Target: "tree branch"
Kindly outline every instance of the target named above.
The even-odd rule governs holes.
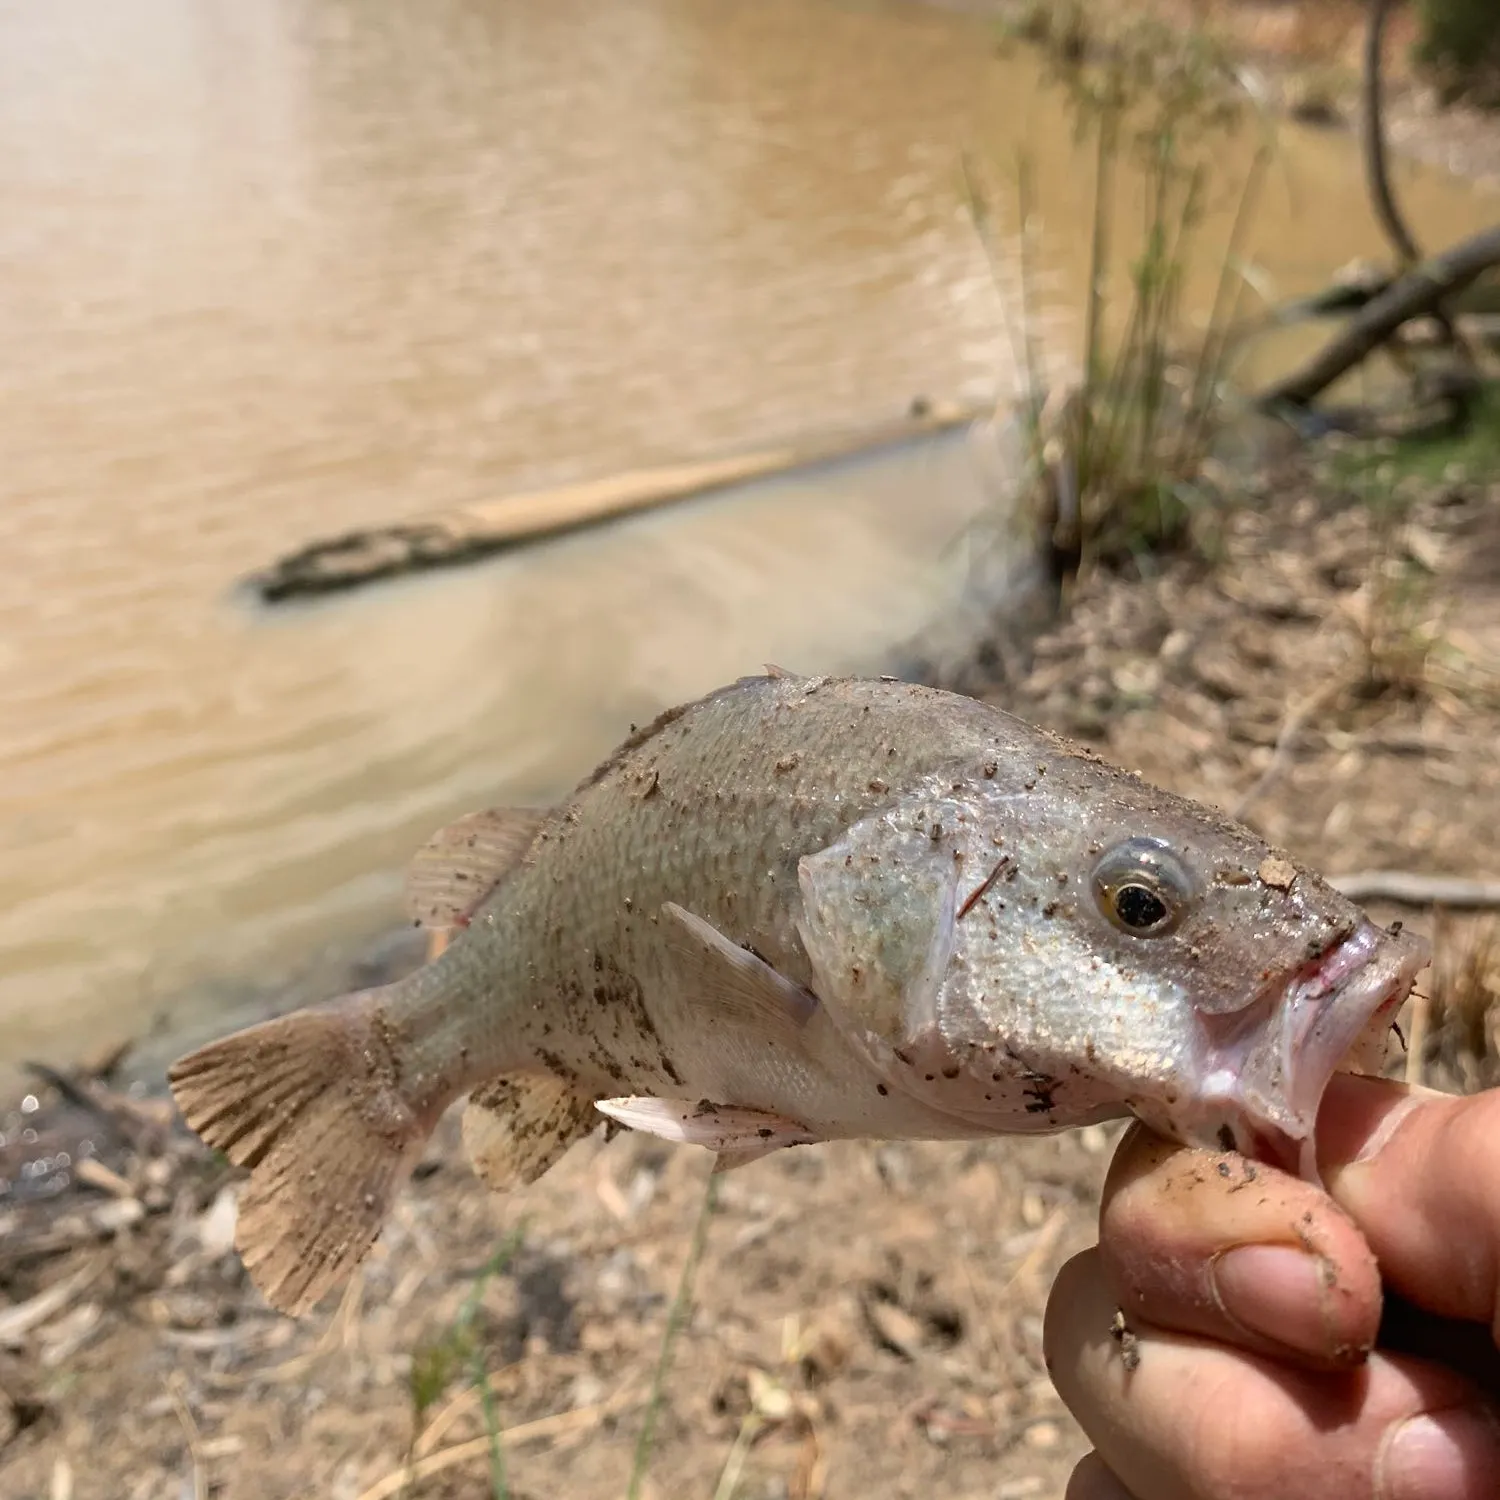
[[[1385,25],[1393,0],[1371,0],[1364,50],[1362,88],[1364,161],[1368,191],[1377,216],[1387,237],[1391,241],[1403,270],[1421,259],[1421,252],[1395,201],[1390,184],[1382,110],[1382,83],[1381,74]]]
[[[1370,870],[1329,876],[1328,882],[1352,900],[1362,902],[1376,900],[1419,906],[1440,906],[1452,909],[1479,909],[1500,907],[1500,881],[1441,876],[1394,870]]]
[[[1500,225],[1472,237],[1418,265],[1369,302],[1325,348],[1296,371],[1271,385],[1256,400],[1262,411],[1282,405],[1307,406],[1326,388],[1388,340],[1401,325],[1416,317],[1433,313],[1444,300],[1463,290],[1487,270],[1500,263]]]

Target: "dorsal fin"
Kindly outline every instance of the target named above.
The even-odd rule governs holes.
[[[538,809],[490,809],[469,814],[435,833],[413,858],[406,877],[405,900],[408,915],[421,926],[437,929],[465,925],[469,917],[524,856],[548,814]]]

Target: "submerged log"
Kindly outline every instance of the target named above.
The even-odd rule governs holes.
[[[735,485],[861,454],[972,423],[994,414],[992,405],[937,408],[920,402],[905,419],[851,434],[731,456],[633,472],[569,486],[517,495],[310,543],[248,578],[248,585],[266,602],[347,589],[390,576],[458,564],[669,504],[686,501]]]

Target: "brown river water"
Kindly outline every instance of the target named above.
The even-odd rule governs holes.
[[[1089,166],[1031,59],[999,56],[983,23],[919,5],[827,0],[434,0],[420,7],[379,0],[72,0],[64,6],[0,0],[0,1070],[26,1056],[64,1058],[142,1029],[165,1006],[176,1022],[215,1004],[216,984],[271,986],[317,950],[393,921],[404,859],[435,826],[479,804],[553,796],[594,764],[634,720],[772,660],[802,670],[871,669],[930,618],[955,587],[954,543],[987,494],[971,441],[961,436],[742,489],[462,569],[273,612],[246,603],[236,580],[305,540],[450,505],[894,417],[919,393],[945,400],[1003,395],[1015,386],[1016,265],[982,256],[961,203],[959,162],[966,151],[1005,167],[1023,145],[1037,162],[1043,230],[1033,297],[1057,349],[1072,329],[1086,250]],[[1276,297],[1313,289],[1350,256],[1378,252],[1349,138],[1288,130],[1251,249]],[[1494,209],[1459,183],[1406,167],[1401,182],[1428,244],[1477,228]],[[1227,152],[1203,242],[1221,245],[1249,141]],[[1207,307],[1212,264],[1188,300]]]

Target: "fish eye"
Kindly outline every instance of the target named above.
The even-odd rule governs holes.
[[[1170,914],[1167,904],[1155,891],[1141,883],[1130,883],[1118,888],[1112,893],[1114,913],[1122,925],[1133,930],[1148,931],[1162,925]]]
[[[1095,899],[1102,914],[1118,929],[1133,936],[1150,937],[1165,935],[1180,925],[1197,890],[1189,870],[1167,845],[1155,839],[1133,838],[1107,851],[1095,867],[1092,880]]]

